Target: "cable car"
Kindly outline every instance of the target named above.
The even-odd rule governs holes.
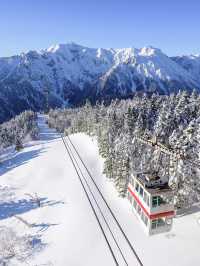
[[[127,197],[132,206],[134,212],[142,224],[145,231],[148,235],[153,235],[159,233],[167,232],[171,230],[173,222],[173,217],[175,216],[174,203],[174,197],[172,189],[169,186],[167,181],[163,180],[154,174],[150,173],[135,173],[130,176],[128,187]]]

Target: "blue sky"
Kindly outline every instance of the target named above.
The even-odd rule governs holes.
[[[200,0],[113,0],[17,0],[0,0],[0,56],[6,56],[15,54],[32,49],[38,49],[47,48],[53,44],[60,43],[64,43],[72,41],[90,47],[139,47],[151,45],[160,48],[169,55],[200,53]]]

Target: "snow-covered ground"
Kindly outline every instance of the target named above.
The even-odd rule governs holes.
[[[21,247],[21,257],[17,259],[11,259],[9,265],[26,265],[37,266],[41,265],[68,266],[79,266],[114,265],[113,261],[86,197],[82,189],[72,164],[67,154],[61,139],[55,131],[47,127],[42,116],[39,120],[40,131],[40,140],[28,143],[22,152],[14,153],[10,159],[6,159],[0,166],[0,229],[12,230],[19,238],[18,244],[23,239],[29,239],[29,252],[24,252]],[[96,142],[84,134],[75,134],[71,139],[79,151],[88,167],[92,173],[113,210],[145,266],[183,266],[200,265],[199,245],[200,241],[200,212],[197,208],[190,214],[175,219],[172,231],[168,233],[148,237],[144,232],[139,222],[132,211],[128,200],[119,198],[112,184],[102,174],[102,166],[103,162],[99,157]],[[31,197],[40,198],[40,207]],[[1,243],[2,239],[0,235],[0,259],[2,255]],[[130,265],[138,265],[134,258]]]

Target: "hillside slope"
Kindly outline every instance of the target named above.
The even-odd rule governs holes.
[[[200,82],[200,55],[191,55],[189,56],[181,56],[173,57],[172,59],[181,66],[188,72],[199,82]]]
[[[11,228],[21,237],[33,237],[31,244],[34,248],[26,261],[11,258],[8,265],[31,265],[66,266],[114,265],[96,221],[80,185],[75,172],[59,136],[55,131],[48,129],[44,121],[44,117],[40,117],[39,121],[40,131],[40,140],[28,143],[24,150],[3,162],[0,169],[1,181],[0,192],[0,228]],[[105,196],[144,264],[150,266],[180,266],[198,265],[200,259],[199,250],[200,228],[199,222],[200,214],[198,206],[188,215],[175,219],[172,232],[147,238],[139,222],[132,212],[128,200],[118,197],[112,183],[107,181],[102,174],[102,161],[99,157],[96,142],[84,134],[76,134],[71,137],[99,185]],[[29,195],[34,195],[36,192],[41,201],[41,207],[37,207]],[[30,225],[29,227],[13,215],[20,217]],[[133,256],[131,265],[137,266]],[[26,257],[28,250],[25,254],[20,254]],[[187,256],[184,255],[187,250]]]

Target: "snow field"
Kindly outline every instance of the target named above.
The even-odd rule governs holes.
[[[13,158],[7,159],[1,164],[0,203],[0,226],[12,229],[19,237],[31,236],[33,240],[31,254],[24,262],[16,259],[11,259],[8,265],[30,265],[81,266],[106,265],[110,266],[114,265],[113,261],[84,193],[81,187],[72,164],[66,152],[60,136],[53,130],[48,128],[44,121],[44,117],[39,117],[40,135],[41,139],[30,143],[19,153],[13,154]],[[97,144],[95,140],[83,134],[76,134],[70,137],[92,174],[124,230],[127,234],[144,265],[153,266],[187,266],[200,264],[199,244],[200,236],[200,214],[198,205],[190,214],[174,219],[173,230],[168,233],[148,237],[143,231],[142,227],[132,211],[128,200],[119,198],[112,183],[105,178],[102,174],[103,160],[99,158]],[[138,265],[128,250],[112,220],[109,217],[110,222],[119,241],[129,260],[129,265]],[[35,192],[40,200],[41,208],[30,196],[36,197]],[[15,216],[22,218],[30,226],[28,226]],[[105,216],[110,217],[106,209],[104,209]],[[100,197],[96,194],[99,203]]]

